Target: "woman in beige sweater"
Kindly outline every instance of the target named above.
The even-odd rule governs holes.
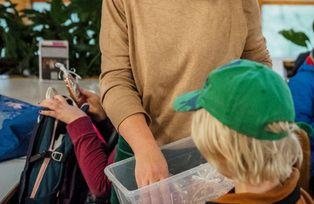
[[[130,156],[134,153],[136,160],[135,176],[139,187],[144,186],[164,178],[168,175],[167,163],[159,149],[160,145],[166,144],[190,135],[191,114],[175,113],[170,106],[176,95],[200,87],[209,72],[219,66],[228,62],[233,59],[244,58],[272,65],[261,31],[261,23],[259,6],[257,0],[120,0],[103,0],[103,6],[102,27],[100,33],[100,44],[102,55],[102,72],[100,76],[100,87],[103,106],[109,117],[122,136],[119,141],[116,161]]]

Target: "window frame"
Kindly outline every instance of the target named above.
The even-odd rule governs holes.
[[[314,0],[259,0],[259,2],[261,6],[269,4],[286,5],[314,5]]]

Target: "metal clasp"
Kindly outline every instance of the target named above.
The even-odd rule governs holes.
[[[56,161],[60,162],[61,161],[63,157],[63,153],[57,152],[55,151],[51,153],[51,158]]]

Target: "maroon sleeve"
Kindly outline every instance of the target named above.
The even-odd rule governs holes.
[[[69,134],[74,145],[74,148],[77,159],[83,175],[88,185],[90,190],[95,196],[100,197],[106,195],[110,190],[110,184],[107,178],[104,173],[104,169],[109,163],[113,161],[113,153],[106,155],[104,151],[104,144],[97,135],[98,131],[96,131],[91,121],[88,117],[82,117],[78,119],[67,125],[67,130]]]

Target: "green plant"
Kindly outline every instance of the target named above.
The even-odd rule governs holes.
[[[92,3],[88,0],[72,0],[70,6],[72,13],[76,14],[79,20],[79,23],[74,23],[75,27],[71,33],[73,37],[71,42],[73,52],[71,54],[71,58],[76,60],[72,63],[74,67],[78,67],[79,74],[84,75],[89,75],[89,73],[94,73],[99,74],[100,70],[101,55],[99,47],[99,36],[101,21],[101,14],[102,0],[93,0]]]
[[[38,62],[37,45],[39,41],[43,39],[48,40],[69,40],[69,48],[70,67],[75,67],[80,75],[85,76],[89,76],[98,75],[100,70],[100,63],[99,36],[101,13],[101,8],[102,0],[93,0],[92,2],[88,0],[71,0],[71,4],[64,4],[62,0],[51,0],[47,2],[50,6],[51,10],[38,11],[31,9],[22,10],[19,14],[15,9],[15,5],[10,2],[10,0],[5,0],[11,7],[5,9],[5,15],[9,15],[9,18],[6,18],[7,26],[12,28],[9,30],[0,25],[0,50],[1,48],[1,41],[5,41],[3,48],[6,56],[12,56],[12,53],[26,53],[30,56],[23,55],[18,57],[13,55],[13,58],[19,61],[23,66],[18,71],[28,68],[32,73],[37,74],[38,70]],[[14,13],[14,18],[10,11],[13,7]],[[26,24],[22,19],[28,19]],[[2,4],[0,12],[2,7],[8,7]],[[13,28],[18,28],[15,32]],[[9,35],[12,39],[7,39]]]
[[[52,0],[48,2],[51,8],[49,11],[46,10],[42,12],[36,11],[32,9],[24,10],[23,12],[26,17],[30,19],[32,23],[30,25],[35,32],[37,39],[56,40],[69,40],[69,50],[70,66],[75,67],[80,75],[84,76],[99,75],[100,63],[99,36],[101,13],[101,0],[94,0],[92,4],[89,0],[72,0],[70,4],[66,5],[60,0]]]
[[[13,4],[10,0],[5,0],[5,4],[0,4],[0,19],[3,26],[0,26],[0,53],[2,53],[4,58],[10,61],[17,62],[17,67],[10,71],[14,74],[20,74],[25,69],[29,67],[36,66],[36,59],[33,58],[37,50],[36,46],[36,41],[33,35],[34,34],[30,27],[25,24],[23,18],[16,9],[16,4]]]
[[[290,29],[286,30],[282,30],[279,32],[284,38],[293,43],[300,46],[311,49],[311,41],[308,35],[307,36],[304,32],[298,31],[293,30],[295,29]],[[313,33],[314,31],[314,21],[312,25]]]

